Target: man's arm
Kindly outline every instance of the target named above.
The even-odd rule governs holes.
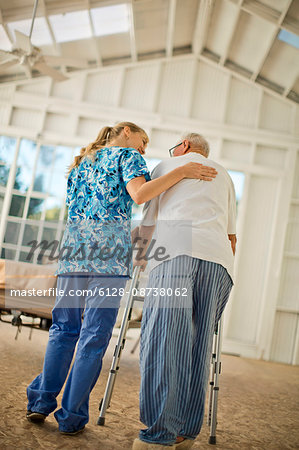
[[[234,255],[235,255],[236,247],[237,239],[236,234],[228,234],[228,238],[230,241],[232,250]]]
[[[227,232],[228,234],[228,238],[230,241],[233,254],[234,254],[235,256],[237,239],[236,234],[236,198],[234,186],[232,181],[230,177],[229,201],[228,202],[228,227]]]
[[[134,241],[133,248],[136,252],[133,265],[136,266],[141,266],[141,270],[144,271],[146,267],[147,263],[147,258],[145,258],[146,253],[149,245],[152,239],[152,236],[154,232],[155,225],[151,225],[147,226],[143,225],[140,225],[138,231],[139,231],[138,236],[136,236]]]

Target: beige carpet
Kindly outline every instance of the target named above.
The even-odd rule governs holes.
[[[103,428],[96,425],[98,414],[98,404],[103,394],[116,338],[112,339],[104,363],[102,374],[91,396],[90,407],[90,421],[83,434],[71,437],[60,435],[57,430],[57,424],[52,414],[43,426],[31,424],[25,419],[26,401],[26,385],[41,371],[48,333],[43,331],[33,331],[32,340],[28,340],[29,330],[24,327],[16,342],[14,339],[16,328],[0,322],[0,352],[1,358],[0,371],[1,381],[0,424],[0,449],[80,449],[125,450],[130,449],[133,441],[142,425],[139,421],[138,404],[139,375],[138,362],[138,349],[136,355],[131,355],[130,351],[140,330],[130,330],[121,363],[121,369],[117,379],[111,405],[106,417],[106,424]],[[220,382],[217,440],[217,446],[208,445],[209,430],[204,422],[201,434],[195,442],[194,449],[247,449],[266,450],[299,449],[299,367],[290,366],[223,355],[223,371]]]

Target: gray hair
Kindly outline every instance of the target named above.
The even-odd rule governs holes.
[[[209,144],[205,138],[201,135],[197,133],[187,133],[189,134],[185,134],[182,138],[182,140],[186,140],[190,141],[193,146],[199,148],[205,157],[208,157],[209,155],[210,149]]]

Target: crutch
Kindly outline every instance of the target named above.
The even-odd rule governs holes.
[[[213,349],[211,357],[211,361],[210,382],[207,424],[210,428],[209,444],[216,444],[216,438],[217,416],[218,399],[219,387],[219,376],[221,372],[221,362],[222,326],[222,317],[218,322],[214,333],[213,344]]]
[[[106,387],[103,399],[101,401],[99,406],[100,414],[97,423],[99,425],[105,425],[105,416],[107,408],[110,406],[110,402],[112,394],[117,373],[118,373],[121,354],[125,344],[126,336],[127,331],[131,317],[133,306],[134,300],[140,300],[140,298],[135,296],[134,295],[138,286],[139,276],[141,267],[137,265],[134,269],[133,275],[129,291],[125,309],[123,316],[120,330],[116,346],[114,352],[112,362]]]

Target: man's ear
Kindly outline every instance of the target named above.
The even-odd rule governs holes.
[[[184,150],[183,154],[186,154],[190,147],[190,144],[188,140],[184,140],[183,142],[183,146]]]

